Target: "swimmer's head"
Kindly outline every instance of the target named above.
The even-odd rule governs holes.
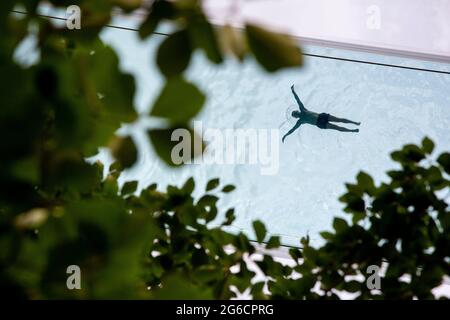
[[[300,112],[296,110],[297,111],[294,111],[291,113],[292,117],[296,118],[300,118]]]

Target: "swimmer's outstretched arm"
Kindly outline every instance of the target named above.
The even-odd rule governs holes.
[[[302,124],[300,120],[298,121],[297,122],[293,128],[292,128],[283,136],[282,141],[284,143],[285,138],[289,135],[291,134],[300,127],[301,123]]]
[[[294,85],[292,85],[291,88],[291,90],[299,106],[301,112],[306,112],[307,110],[304,106],[300,99],[299,98],[294,89]]]

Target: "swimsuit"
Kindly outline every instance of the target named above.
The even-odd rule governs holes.
[[[324,113],[320,113],[317,119],[316,125],[320,128],[322,129],[326,129],[328,122],[329,122],[329,118],[330,114]]]

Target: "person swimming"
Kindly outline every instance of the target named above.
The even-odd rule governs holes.
[[[314,125],[322,129],[331,129],[343,132],[359,132],[359,129],[350,129],[343,127],[341,127],[329,122],[352,123],[350,124],[360,125],[360,122],[355,122],[347,119],[339,118],[333,116],[327,113],[320,113],[320,114],[310,111],[306,109],[296,93],[294,89],[294,85],[292,85],[291,90],[299,107],[300,111],[293,111],[291,115],[295,118],[299,119],[292,129],[291,129],[283,136],[282,141],[284,143],[285,138],[299,128],[303,124],[307,124]]]

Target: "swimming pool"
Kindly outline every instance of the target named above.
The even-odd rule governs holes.
[[[258,165],[238,164],[187,165],[180,169],[167,168],[157,157],[147,141],[146,130],[154,124],[144,117],[134,124],[120,130],[132,134],[140,148],[138,164],[123,175],[120,180],[138,180],[140,189],[156,181],[163,190],[167,184],[180,184],[190,176],[195,177],[199,192],[209,179],[218,177],[224,182],[237,185],[236,191],[222,198],[219,203],[219,208],[235,207],[237,218],[231,229],[243,230],[253,238],[251,222],[257,218],[266,223],[269,233],[281,236],[284,244],[297,246],[300,237],[309,234],[313,242],[320,241],[319,232],[329,228],[334,216],[343,215],[339,197],[345,190],[344,183],[351,182],[360,170],[368,172],[379,182],[387,178],[385,172],[395,166],[389,157],[389,153],[407,143],[418,143],[426,134],[437,143],[437,152],[450,149],[450,115],[450,74],[415,70],[332,59],[316,56],[328,56],[449,72],[450,65],[446,64],[314,46],[303,46],[304,52],[315,56],[305,56],[305,65],[301,69],[285,71],[270,75],[264,72],[252,59],[242,64],[230,60],[218,67],[209,63],[201,54],[197,53],[186,77],[196,83],[208,96],[206,106],[198,118],[206,128],[230,129],[279,129],[282,135],[294,124],[289,113],[297,107],[289,87],[295,83],[297,92],[307,108],[317,112],[324,112],[362,122],[358,134],[319,129],[312,126],[303,126],[279,146],[279,169],[275,175],[262,175]],[[123,69],[135,75],[137,83],[136,106],[141,114],[147,113],[163,83],[154,62],[155,49],[164,36],[154,36],[146,42],[140,42],[136,32],[108,28],[101,36],[118,51]]]

